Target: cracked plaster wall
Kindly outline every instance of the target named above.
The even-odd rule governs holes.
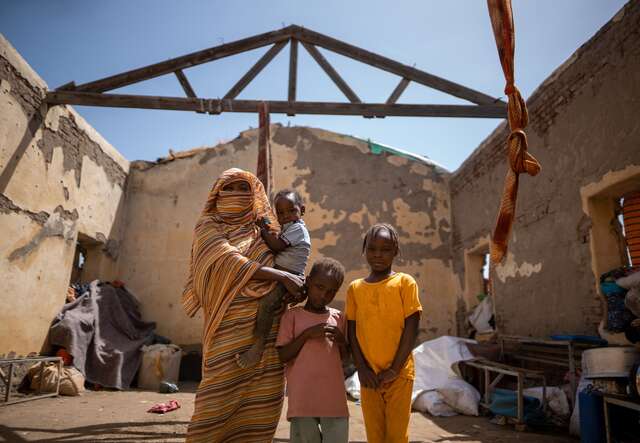
[[[640,124],[640,1],[631,1],[607,24],[549,77],[528,100],[530,123],[528,131],[530,150],[542,163],[542,172],[536,177],[521,176],[515,225],[506,261],[492,273],[497,325],[502,333],[541,336],[556,333],[595,333],[603,314],[601,299],[597,291],[596,276],[607,269],[593,267],[593,217],[583,200],[584,189],[607,180],[607,186],[614,186],[620,171],[624,171],[625,190],[640,189]],[[456,273],[462,287],[465,280],[465,252],[471,251],[480,239],[486,238],[493,229],[507,165],[504,148],[507,128],[503,123],[476,150],[451,177],[451,191],[453,226],[453,249]],[[617,255],[616,243],[600,246],[599,255]],[[462,310],[472,307],[461,303]],[[610,209],[606,220],[614,216]],[[608,267],[617,264],[609,260]]]
[[[301,193],[306,203],[307,213],[304,218],[312,237],[312,260],[325,255],[340,260],[347,270],[346,282],[333,304],[342,309],[348,281],[367,275],[366,263],[361,255],[361,240],[364,232],[376,221],[390,222],[399,229],[402,252],[397,268],[416,276],[425,310],[421,326],[423,338],[455,333],[455,295],[458,290],[452,277],[449,245],[451,230],[447,179],[448,173],[434,165],[394,155],[369,153],[368,142],[318,129],[272,125],[272,152],[275,190],[292,186]],[[144,315],[158,322],[159,332],[182,344],[200,342],[202,323],[186,317],[179,302],[187,270],[193,228],[211,185],[223,170],[235,166],[255,172],[257,157],[257,130],[249,130],[231,142],[197,152],[193,156],[155,165],[142,162],[133,163],[126,196],[126,228],[119,266],[121,276],[141,301]]]
[[[0,352],[38,350],[52,318],[62,304],[69,280],[77,235],[95,242],[86,276],[123,279],[141,301],[144,317],[159,322],[159,332],[179,343],[198,343],[201,335],[201,322],[187,319],[178,303],[187,268],[193,226],[210,187],[220,172],[235,165],[254,171],[257,154],[256,130],[244,132],[237,140],[165,164],[134,163],[130,175],[129,163],[71,108],[56,107],[46,111],[41,105],[46,85],[0,34],[0,277],[4,284],[0,300],[7,307],[0,318]],[[497,323],[503,333],[541,335],[557,332],[593,332],[603,313],[594,278],[615,254],[607,250],[607,232],[593,223],[606,217],[613,193],[640,185],[640,124],[637,118],[640,93],[640,2],[634,0],[546,80],[530,98],[530,148],[544,166],[538,178],[522,178],[516,223],[506,261],[493,274]],[[403,252],[396,267],[417,277],[425,310],[421,326],[421,339],[457,332],[470,304],[465,272],[465,252],[477,252],[493,227],[506,166],[503,143],[508,131],[502,123],[452,176],[432,165],[395,155],[370,153],[366,142],[317,129],[273,127],[272,140],[276,189],[293,186],[303,194],[308,208],[307,220],[313,240],[313,259],[327,255],[341,260],[348,270],[346,282],[367,274],[360,252],[362,233],[377,220],[391,222],[399,228]],[[346,283],[334,304],[343,308]]]
[[[78,233],[96,241],[96,253],[87,264],[82,277],[111,277],[110,273],[115,269],[115,260],[104,258],[100,248],[101,242],[112,245],[119,240],[116,221],[120,209],[129,163],[72,109],[58,106],[47,111],[42,103],[47,86],[0,33],[0,280],[2,284],[0,303],[5,308],[0,315],[0,353],[14,351],[24,354],[33,351],[39,351],[51,321],[63,304],[71,273]]]

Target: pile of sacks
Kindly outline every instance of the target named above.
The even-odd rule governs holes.
[[[79,370],[71,366],[63,366],[61,371],[56,363],[37,363],[30,368],[27,375],[31,389],[41,393],[56,392],[56,386],[60,378],[59,395],[76,396],[81,394],[84,390],[85,378]]]
[[[416,372],[412,397],[413,409],[436,416],[451,416],[459,414],[478,416],[478,407],[481,396],[475,387],[463,380],[461,376],[455,371],[458,362],[473,359],[474,357],[467,347],[467,343],[476,343],[475,341],[451,336],[444,336],[437,339],[425,342],[413,350]]]

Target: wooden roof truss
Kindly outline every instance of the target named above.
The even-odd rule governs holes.
[[[280,30],[266,33],[224,44],[80,85],[71,82],[47,93],[46,102],[51,105],[63,104],[152,109],[177,110],[214,114],[229,112],[256,113],[261,100],[240,100],[236,98],[288,43],[290,52],[287,101],[268,101],[270,113],[301,114],[353,115],[367,118],[392,116],[505,118],[507,111],[506,104],[498,99],[453,82],[355,46],[299,26],[291,25]],[[222,98],[199,98],[184,73],[184,69],[270,45],[269,49],[237,82]],[[399,82],[385,103],[364,103],[317,48],[319,47],[400,76]],[[297,84],[297,64],[300,43],[342,92],[348,101],[344,102],[306,102],[296,100]],[[107,93],[115,89],[167,74],[174,74],[184,90],[186,97],[151,96]],[[467,105],[430,104],[398,104],[398,100],[411,81],[465,100],[471,103]]]

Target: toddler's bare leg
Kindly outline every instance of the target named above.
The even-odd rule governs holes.
[[[266,340],[272,326],[275,312],[277,311],[281,304],[283,297],[286,292],[279,284],[275,289],[261,299],[258,306],[256,324],[254,331],[254,335],[255,341],[248,350],[241,354],[236,355],[236,361],[238,365],[243,368],[249,368],[254,366],[260,362],[263,353]]]

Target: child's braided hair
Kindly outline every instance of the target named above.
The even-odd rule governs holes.
[[[372,226],[366,233],[363,241],[362,251],[363,255],[366,251],[366,247],[369,239],[374,238],[377,234],[383,230],[386,230],[389,234],[393,242],[396,249],[399,254],[399,239],[397,231],[393,226],[387,223],[377,223]]]

